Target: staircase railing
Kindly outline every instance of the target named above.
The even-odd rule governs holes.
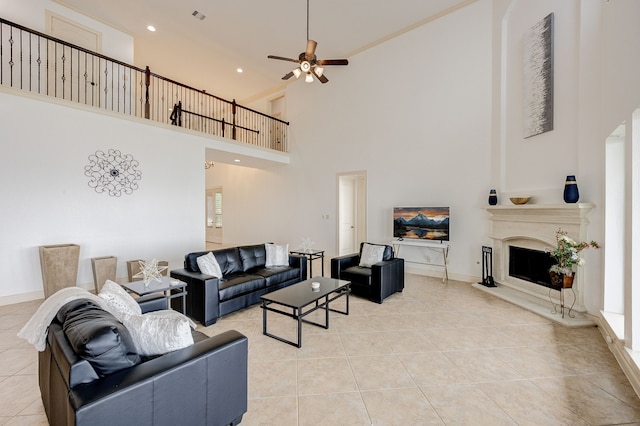
[[[144,70],[0,18],[0,85],[7,86],[102,109],[174,125],[287,153],[287,122],[227,100],[153,73],[147,66]]]

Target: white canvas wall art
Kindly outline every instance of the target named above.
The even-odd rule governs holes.
[[[554,77],[553,56],[554,16],[552,12],[525,33],[523,41],[524,63],[524,137],[528,138],[548,131],[553,130],[553,105]]]

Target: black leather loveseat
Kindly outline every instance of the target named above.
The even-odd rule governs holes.
[[[247,409],[247,338],[236,331],[228,331],[212,337],[193,330],[194,345],[148,359],[131,352],[128,342],[131,338],[113,316],[87,299],[77,299],[62,306],[48,329],[45,351],[39,352],[39,379],[42,401],[50,424],[54,426],[63,425],[85,425],[89,426],[110,425],[237,425]],[[79,345],[92,350],[84,352],[82,357],[73,349]],[[76,331],[68,334],[72,328]]]
[[[289,255],[289,266],[266,267],[266,250],[264,244],[228,248],[212,251],[221,269],[222,277],[218,278],[203,274],[198,266],[197,258],[206,255],[208,251],[190,253],[185,256],[184,269],[172,270],[170,276],[187,283],[186,314],[206,326],[215,323],[219,317],[260,302],[260,297],[267,293],[290,285],[305,280],[307,273],[307,260],[304,256]]]

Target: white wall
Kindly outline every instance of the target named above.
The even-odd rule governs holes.
[[[330,256],[337,254],[337,173],[366,170],[368,194],[368,241],[389,243],[392,238],[392,208],[396,206],[419,205],[450,206],[452,226],[451,273],[467,277],[480,275],[481,245],[485,243],[488,226],[487,215],[481,208],[486,205],[489,190],[491,93],[491,1],[480,1],[470,6],[351,58],[349,67],[326,67],[329,84],[295,82],[288,86],[286,101],[291,161],[289,166],[261,171],[218,165],[207,173],[207,186],[222,186],[224,190],[224,242],[281,241],[298,247],[303,237],[309,237]],[[322,219],[323,214],[329,214],[329,220]]]
[[[186,252],[204,249],[204,146],[206,139],[172,130],[170,126],[154,125],[141,119],[124,119],[116,114],[108,115],[40,97],[26,97],[14,91],[0,89],[0,146],[3,153],[0,157],[0,197],[3,201],[0,211],[0,269],[4,272],[0,284],[0,305],[41,296],[42,286],[38,249],[40,245],[73,243],[81,245],[78,285],[93,289],[93,281],[90,258],[110,255],[118,257],[117,277],[126,277],[125,260],[155,258],[169,261],[171,268],[181,267]],[[89,164],[89,155],[114,148],[137,159],[142,175],[138,189],[130,195],[111,197],[104,193],[100,194],[88,186],[89,179],[84,174],[84,167]]]
[[[102,33],[102,49],[100,53],[128,64],[133,64],[134,42],[133,37],[118,30],[61,5],[51,0],[1,0],[0,5],[0,15],[5,19],[46,34],[46,10],[50,11],[89,28]]]

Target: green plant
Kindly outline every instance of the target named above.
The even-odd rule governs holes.
[[[556,233],[557,247],[549,251],[549,254],[556,260],[556,264],[551,267],[549,271],[567,275],[573,275],[576,266],[582,266],[584,263],[584,259],[579,256],[579,253],[586,248],[600,248],[599,244],[595,241],[587,242],[577,242],[567,236],[567,232],[560,229]]]

